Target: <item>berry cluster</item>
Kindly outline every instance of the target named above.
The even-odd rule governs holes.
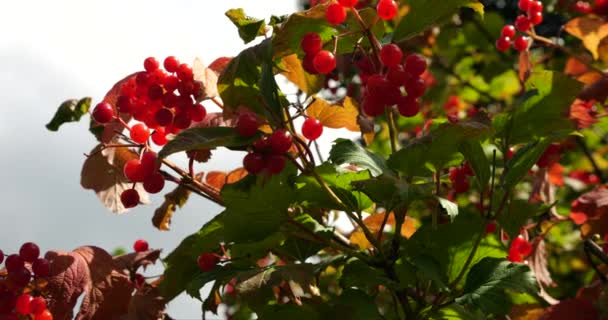
[[[468,177],[475,175],[471,168],[469,164],[465,162],[462,166],[453,168],[451,169],[449,174],[449,178],[452,184],[453,190],[456,193],[464,193],[468,191],[470,187],[470,185]]]
[[[156,153],[152,151],[145,151],[142,154],[140,159],[132,159],[126,162],[123,169],[124,176],[135,184],[138,183],[143,183],[143,187],[146,192],[153,194],[159,193],[164,188],[165,182],[164,176],[159,171],[159,166],[157,161],[158,157]],[[124,191],[121,195],[121,201],[125,208],[132,208],[138,205],[140,200],[140,196],[136,189],[132,188]]]
[[[361,70],[361,78],[364,85],[362,110],[368,115],[374,117],[383,114],[386,108],[396,105],[400,114],[405,117],[414,117],[420,110],[420,105],[419,98],[423,96],[427,88],[426,82],[421,76],[426,71],[427,63],[423,57],[417,54],[412,54],[408,55],[402,64],[403,53],[397,45],[393,44],[388,44],[381,48],[380,53],[380,59],[385,68],[385,72],[368,75],[365,65]],[[359,64],[364,66],[364,62]]]
[[[322,50],[323,46],[323,42],[319,34],[313,32],[305,34],[302,38],[300,45],[305,54],[303,61],[303,67],[305,71],[311,74],[327,74],[333,71],[337,64],[335,56],[332,52],[326,50]]]
[[[247,154],[243,160],[243,167],[251,174],[258,174],[264,172],[271,174],[277,174],[282,172],[286,163],[285,155],[291,148],[293,144],[293,138],[290,132],[284,129],[278,129],[269,136],[265,136],[257,140],[253,145],[253,151]],[[236,129],[241,136],[250,137],[255,135],[260,124],[255,114],[248,112],[244,112],[239,115],[237,122]]]
[[[327,7],[326,14],[326,19],[330,24],[335,25],[343,23],[346,19],[347,13],[347,7],[355,11],[359,0],[337,0],[337,2],[332,3]],[[379,17],[384,20],[391,20],[397,15],[398,11],[398,4],[393,0],[380,0],[377,4],[376,9]]]
[[[507,259],[512,262],[524,262],[524,258],[528,256],[532,251],[532,246],[529,241],[525,240],[522,236],[517,236],[513,241],[509,250]]]
[[[6,272],[0,272],[0,319],[17,320],[23,317],[36,320],[53,320],[52,314],[47,308],[47,300],[42,296],[37,284],[37,280],[47,278],[50,274],[50,264],[48,260],[40,257],[40,249],[35,243],[29,242],[23,244],[20,249],[18,254],[7,255],[6,260],[4,254],[0,249],[0,265],[4,260]]]
[[[543,20],[543,5],[541,1],[527,0],[519,0],[518,6],[520,10],[524,11],[524,14],[520,14],[516,19],[514,25],[505,25],[502,30],[500,38],[496,42],[496,48],[500,51],[506,51],[512,46],[518,51],[526,51],[530,44],[530,38],[526,36],[522,35],[515,37],[517,31],[524,33],[529,32],[532,26],[541,24]]]

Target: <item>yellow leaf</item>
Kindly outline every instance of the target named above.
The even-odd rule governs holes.
[[[510,319],[515,320],[538,320],[544,312],[546,310],[542,306],[534,304],[524,304],[522,305],[517,305],[513,306],[509,315]]]
[[[308,116],[316,118],[318,120],[326,127],[337,129],[341,128],[345,128],[351,131],[359,132],[360,128],[358,124],[357,119],[359,113],[359,109],[356,101],[347,96],[346,98],[332,105],[328,102],[320,98],[316,97],[315,99],[308,108],[306,112]]]
[[[291,82],[295,84],[298,88],[307,94],[310,95],[317,93],[322,87],[324,83],[323,78],[318,76],[307,73],[303,68],[301,60],[297,57],[296,53],[291,55],[287,56],[282,59],[282,66],[285,71],[281,73],[284,76]]]
[[[385,217],[387,213],[381,213],[368,216],[363,222],[368,228],[372,234],[377,235],[381,227]],[[366,249],[371,248],[371,245],[359,227],[351,234],[350,239],[351,243],[358,246],[362,249]],[[410,238],[414,234],[416,230],[416,220],[407,216],[401,228],[401,235],[406,238]],[[391,226],[394,228],[396,221],[393,213],[391,212],[386,222],[386,226]]]
[[[594,59],[598,59],[599,55],[598,48],[602,40],[608,36],[608,23],[600,17],[587,15],[570,20],[564,27],[564,30],[574,36],[582,40],[584,45],[592,54]]]
[[[188,200],[191,193],[191,191],[182,185],[178,185],[174,190],[169,193],[165,194],[165,200],[161,206],[155,210],[154,215],[152,219],[153,225],[161,231],[165,231],[169,230],[170,225],[172,216],[178,207],[182,208]],[[197,174],[195,177],[196,180],[201,181],[202,179],[202,174]]]

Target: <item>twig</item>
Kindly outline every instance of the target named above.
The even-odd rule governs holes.
[[[599,178],[602,183],[606,183],[606,179],[604,174],[595,160],[589,148],[586,143],[582,137],[577,136],[576,141],[579,146],[591,164],[594,170],[595,175]]]

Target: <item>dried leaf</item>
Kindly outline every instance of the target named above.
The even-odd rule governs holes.
[[[319,76],[310,74],[303,69],[302,62],[295,53],[291,55],[282,58],[282,65],[285,71],[281,73],[284,76],[291,82],[295,84],[299,89],[309,95],[317,93],[322,87],[324,83],[324,78]]]
[[[214,71],[218,75],[222,73],[226,68],[230,62],[233,58],[231,57],[220,57],[213,61],[208,67],[210,69]]]
[[[161,295],[158,289],[150,285],[146,285],[138,291],[131,299],[128,309],[126,320],[161,320],[165,318],[166,301]]]
[[[578,129],[582,129],[587,128],[598,122],[597,115],[597,111],[593,109],[594,102],[593,100],[588,102],[578,99],[576,99],[573,103],[570,108],[570,112],[569,116],[576,124]]]
[[[115,268],[118,270],[136,270],[141,267],[145,267],[153,264],[158,260],[160,256],[161,250],[146,250],[148,251],[130,253],[114,257]]]
[[[509,317],[512,320],[538,320],[543,313],[544,309],[541,305],[533,304],[523,304],[519,305],[514,305],[511,310]]]
[[[207,184],[212,186],[218,190],[222,190],[222,189],[225,184],[229,184],[237,182],[248,175],[247,171],[243,168],[238,168],[228,173],[219,171],[212,171],[207,173],[205,177],[205,181]]]
[[[131,159],[139,158],[137,154],[127,148],[108,148],[99,153],[99,151],[102,146],[98,145],[91,152],[92,156],[88,157],[84,163],[81,173],[81,186],[86,189],[90,189],[94,191],[104,206],[109,209],[114,213],[122,214],[128,211],[122,204],[120,200],[120,196],[123,191],[132,188],[133,184],[124,177],[123,170],[124,163]],[[140,196],[140,202],[145,204],[149,203],[148,194],[139,183],[135,188],[138,192]]]
[[[359,110],[356,102],[348,96],[335,104],[331,104],[323,99],[317,97],[308,107],[306,112],[308,116],[313,117],[320,121],[324,126],[336,129],[345,128],[351,131],[358,132],[360,131],[358,120]]]
[[[218,96],[218,91],[217,86],[219,74],[213,70],[205,66],[202,61],[198,58],[196,58],[193,63],[194,80],[201,84],[201,88],[197,96],[197,101],[201,101]]]
[[[385,219],[386,213],[379,213],[367,217],[363,222],[374,235],[378,234],[382,225],[383,220]],[[351,234],[350,239],[351,243],[357,245],[362,249],[367,249],[373,247],[366,238],[363,232],[359,227]],[[409,239],[416,231],[416,220],[408,216],[407,215],[400,231],[402,236]],[[394,214],[391,212],[387,220],[385,228],[388,226],[394,229],[396,222]],[[384,231],[382,238],[384,238]]]
[[[523,83],[525,83],[531,74],[532,66],[531,62],[530,51],[528,50],[524,50],[519,54],[519,58],[518,62],[519,66],[519,80]]]
[[[608,187],[602,185],[595,188],[595,189],[584,194],[572,202],[572,206],[570,214],[570,218],[577,224],[592,223],[587,220],[598,220],[608,212]]]
[[[532,271],[535,275],[537,281],[541,289],[544,289],[545,286],[553,286],[555,285],[548,270],[547,255],[544,239],[539,237],[534,241],[533,252],[527,260],[530,267]]]
[[[580,99],[586,101],[592,100],[599,101],[605,101],[608,97],[608,77],[602,77],[596,81],[591,84],[587,85],[581,92],[578,97]]]
[[[157,228],[162,231],[167,231],[170,229],[171,219],[174,212],[176,211],[177,207],[182,208],[187,201],[190,195],[191,191],[185,187],[179,184],[174,190],[169,193],[165,194],[165,200],[160,207],[156,209],[152,220],[153,225]]]
[[[578,17],[567,22],[564,26],[564,30],[574,36],[582,40],[584,45],[592,54],[594,59],[599,59],[598,48],[601,41],[608,36],[608,24],[602,17],[591,15],[585,15],[587,16]]]
[[[275,266],[249,272],[241,273],[237,278],[236,291],[243,295],[248,295],[255,294],[259,289],[267,287],[272,287],[286,283],[289,287],[295,298],[310,297],[319,295],[319,290],[316,286],[313,265],[309,264],[292,264],[283,266]]]

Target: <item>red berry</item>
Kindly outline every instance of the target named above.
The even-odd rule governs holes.
[[[53,320],[53,317],[50,311],[48,310],[44,310],[42,313],[35,315],[35,319],[33,320]]]
[[[123,169],[123,173],[124,175],[129,181],[134,182],[142,182],[145,176],[144,173],[141,163],[142,162],[138,159],[132,159],[128,161],[124,165]]]
[[[214,269],[219,259],[216,254],[207,252],[200,254],[197,260],[197,263],[201,271],[206,272],[208,272]]]
[[[185,81],[193,81],[194,76],[192,68],[187,64],[183,63],[179,65],[177,72],[177,76],[180,80]]]
[[[425,81],[421,78],[417,77],[413,77],[408,79],[407,79],[405,83],[405,88],[408,95],[413,97],[416,98],[423,96],[426,90],[426,85]]]
[[[531,1],[529,5],[528,10],[526,10],[529,15],[532,15],[538,13],[542,13],[543,9],[543,5],[542,2],[538,1]]]
[[[357,4],[359,0],[338,0],[338,3],[343,6],[346,7],[353,7]]]
[[[26,286],[30,281],[31,277],[31,273],[28,268],[23,267],[21,268],[8,273],[8,279],[16,286],[21,288]]]
[[[492,222],[487,223],[485,228],[485,232],[486,234],[490,234],[495,232],[497,228],[497,223],[494,221],[490,221]]]
[[[333,3],[327,7],[326,14],[326,19],[330,24],[335,25],[340,24],[345,21],[347,13],[346,14],[346,9],[341,5],[337,3]]]
[[[544,152],[539,159],[536,164],[540,167],[543,168],[543,167],[547,167],[559,161],[560,156],[561,148],[559,145],[555,144],[551,144]]]
[[[163,64],[166,71],[170,72],[171,73],[177,72],[177,71],[179,67],[180,63],[174,56],[170,56],[165,59]]]
[[[24,268],[24,261],[22,257],[16,254],[11,254],[13,255],[9,255],[6,259],[5,266],[8,272],[10,273],[18,270]]]
[[[384,106],[396,104],[401,96],[401,92],[399,87],[393,85],[385,78],[382,75],[376,74],[369,77],[366,85],[367,93]]]
[[[243,166],[247,171],[248,173],[253,174],[257,174],[261,172],[262,172],[265,167],[266,163],[262,154],[255,152],[251,153],[248,153],[243,159]]]
[[[158,69],[160,65],[157,59],[153,57],[149,57],[144,60],[144,69],[148,72],[152,72]]]
[[[32,269],[34,273],[37,277],[48,277],[50,273],[50,263],[47,259],[41,258],[39,258],[34,261],[32,265]]]
[[[133,248],[135,252],[141,252],[146,251],[149,249],[149,245],[147,241],[142,239],[139,239],[135,241],[133,245]]]
[[[130,189],[123,191],[121,195],[121,202],[126,209],[135,207],[139,204],[140,198],[138,193],[137,190],[133,189]]]
[[[324,50],[318,52],[315,56],[313,60],[313,65],[316,71],[321,74],[327,74],[331,72],[335,69],[337,63],[335,56],[331,52]]]
[[[164,146],[167,142],[166,134],[165,133],[165,129],[161,128],[155,130],[153,134],[152,133],[151,138],[154,143],[155,144],[159,146]]]
[[[305,55],[302,61],[302,64],[303,68],[307,73],[312,74],[317,74],[319,73],[316,69],[314,65],[314,59],[316,55],[317,54],[312,55],[306,54],[308,55]]]
[[[36,315],[40,314],[47,309],[47,305],[46,300],[42,297],[34,297],[30,304],[30,309],[32,314]]]
[[[173,124],[176,128],[180,129],[184,129],[189,128],[192,122],[192,114],[186,110],[182,110],[176,114]]]
[[[405,84],[406,81],[408,77],[408,75],[405,71],[404,67],[401,65],[396,65],[396,66],[389,68],[386,77],[387,80],[394,86],[400,87]]]
[[[413,117],[417,115],[420,110],[420,105],[417,99],[417,98],[407,95],[409,96],[403,97],[402,97],[397,105],[398,110],[401,115],[405,117]]]
[[[150,135],[150,132],[148,128],[145,124],[140,123],[132,126],[130,132],[130,137],[135,143],[142,144],[146,143]]]
[[[258,128],[260,124],[255,114],[251,112],[244,112],[240,113],[237,121],[236,127],[239,134],[244,137],[249,137],[253,136],[258,132]]]
[[[206,118],[207,112],[206,108],[201,104],[200,103],[195,105],[194,104],[192,111],[192,120],[195,122],[200,122],[202,121]]]
[[[453,182],[453,186],[452,184],[455,193],[464,193],[468,191],[470,187],[468,180],[458,180]]]
[[[149,193],[154,194],[159,193],[164,188],[165,182],[163,175],[158,172],[146,177],[143,182],[143,186],[145,190]]]
[[[144,176],[149,176],[155,173],[159,168],[159,163],[157,163],[158,156],[156,152],[152,151],[147,151],[142,154],[141,161],[141,169]]]
[[[523,51],[527,49],[529,44],[529,38],[525,36],[518,36],[514,41],[514,46],[515,50],[519,51]]]
[[[293,143],[293,139],[289,131],[282,129],[278,129],[270,136],[269,141],[273,153],[280,155],[287,152],[291,147]]]
[[[389,44],[384,46],[383,46],[380,52],[380,58],[383,64],[388,67],[394,67],[400,64],[403,57],[403,53],[401,49],[397,45],[393,44]]]
[[[525,32],[529,31],[531,27],[531,23],[527,16],[521,15],[520,15],[516,18],[515,22],[515,26],[517,30],[521,32]]]
[[[520,10],[527,12],[530,6],[530,3],[534,0],[519,0],[518,6]]]
[[[416,77],[422,75],[425,71],[427,67],[427,63],[425,59],[421,56],[417,54],[410,54],[405,58],[404,66],[405,72],[411,76]]]
[[[156,112],[155,117],[156,122],[161,126],[166,126],[172,123],[173,121],[173,112],[170,110],[166,108],[161,108]]]
[[[310,55],[314,55],[320,51],[321,51],[323,44],[322,40],[319,34],[318,34],[314,32],[312,32],[305,34],[302,38],[301,43],[301,47],[305,54]]]
[[[375,117],[376,117],[384,113],[385,107],[385,105],[378,99],[370,95],[368,95],[364,100],[362,110],[363,108],[364,113],[370,116]]]
[[[162,99],[164,94],[163,88],[158,84],[152,84],[148,89],[148,97],[150,100],[157,101]]]
[[[309,140],[315,140],[319,138],[322,134],[323,130],[323,125],[317,119],[310,117],[305,120],[302,126],[302,135]]]
[[[398,10],[398,6],[396,2],[392,0],[380,0],[377,5],[376,9],[379,17],[384,20],[390,20],[394,18],[397,14]]]
[[[168,75],[170,76],[166,76],[163,80],[163,85],[164,89],[168,92],[172,92],[174,91],[178,88],[180,81],[179,83],[179,78],[173,75]]]
[[[92,116],[95,121],[101,124],[104,124],[109,122],[113,119],[114,115],[114,111],[113,106],[106,102],[101,102],[99,103],[98,103],[93,111]]]
[[[542,12],[541,12],[530,13],[529,18],[530,22],[534,25],[538,25],[542,23],[543,19],[543,15]]]
[[[496,42],[496,48],[500,51],[504,51],[508,50],[511,45],[511,39],[508,37],[500,37]]]
[[[17,299],[15,308],[18,313],[22,315],[28,315],[32,313],[31,306],[32,300],[33,302],[33,298],[31,295],[27,294],[21,294]]]
[[[0,250],[0,265],[4,260],[4,254],[2,250]]]
[[[20,249],[19,254],[23,260],[28,262],[32,262],[38,258],[40,253],[40,249],[39,248],[36,244],[31,242],[27,242],[22,245]]]
[[[507,37],[512,38],[516,35],[516,30],[514,26],[512,25],[506,25],[502,28],[501,32],[501,36],[503,37]]]
[[[119,112],[129,114],[131,113],[134,102],[132,98],[128,96],[124,95],[120,95],[117,99],[116,105]]]
[[[267,171],[271,174],[278,174],[282,172],[285,167],[286,162],[285,158],[281,155],[277,154],[271,154],[266,157],[265,158]]]
[[[272,149],[271,148],[268,135],[263,137],[255,141],[253,144],[254,149],[259,152],[266,153],[270,151]]]

